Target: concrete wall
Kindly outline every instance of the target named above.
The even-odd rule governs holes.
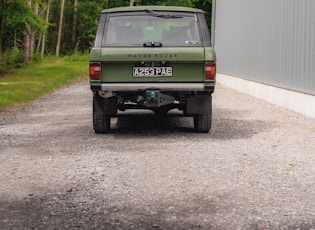
[[[315,96],[285,89],[272,86],[251,81],[237,77],[221,74],[217,74],[217,81],[222,84],[235,89],[239,91],[270,102],[270,103],[278,105],[314,118],[315,118]]]

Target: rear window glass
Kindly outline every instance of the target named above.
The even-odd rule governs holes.
[[[180,12],[176,13],[172,12],[156,12],[151,11],[140,14],[127,15],[121,14],[109,14],[106,24],[106,28],[103,37],[102,46],[141,46],[148,42],[159,42],[164,46],[200,46],[201,44],[198,22],[195,14],[183,14]]]

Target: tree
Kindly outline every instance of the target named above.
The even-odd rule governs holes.
[[[65,0],[62,0],[61,5],[60,14],[59,25],[58,36],[56,48],[56,57],[59,57],[60,50],[60,46],[62,31],[63,18],[64,10]]]
[[[97,28],[100,15],[100,12],[104,9],[104,5],[94,1],[95,2],[89,1],[80,1],[78,4],[77,8],[78,20],[78,29],[77,48],[81,51],[85,51],[90,48],[93,44]]]
[[[4,25],[4,14],[5,0],[1,0],[0,11],[0,55],[2,51],[2,37]]]
[[[38,15],[38,2],[35,3],[35,7],[37,5],[34,12],[32,9],[32,2],[33,1],[29,0],[27,5],[23,4],[23,1],[19,0],[21,1],[15,1],[20,4],[19,5],[22,13],[20,17],[24,17],[19,20],[16,21],[20,26],[23,36],[23,43],[22,47],[23,53],[23,62],[24,64],[28,64],[30,57],[32,57],[33,56],[35,40],[35,31],[36,29],[43,30],[44,26],[44,23]]]
[[[212,0],[199,0],[195,3],[195,7],[198,8],[199,8],[205,11],[205,16],[208,26],[210,32],[211,30],[211,23],[212,7]]]
[[[23,54],[23,63],[27,64],[31,53],[31,49],[30,38],[32,30],[37,31],[42,31],[45,27],[45,21],[40,18],[35,12],[32,8],[32,1],[18,0],[13,1],[7,0],[2,0],[0,12],[1,12],[1,24],[0,29],[1,33],[0,42],[1,46],[0,47],[1,50],[8,50],[14,47],[18,48],[22,46]],[[21,46],[18,41],[19,37],[23,39]]]
[[[78,30],[78,15],[77,10],[78,0],[74,0],[74,13],[73,20],[72,37],[72,43],[73,47],[75,47],[77,42]]]
[[[34,42],[41,46],[41,56],[51,53],[56,55],[72,53],[76,49],[81,52],[85,52],[93,44],[100,14],[103,9],[115,7],[135,5],[173,5],[199,8],[205,11],[208,24],[210,29],[211,12],[212,0],[118,0],[0,0],[0,52],[15,49],[25,52],[25,64],[33,54]]]
[[[49,21],[50,5],[50,0],[48,0],[47,5],[46,12],[46,16],[45,20],[46,22],[46,26],[45,30],[42,35],[42,39],[41,44],[42,42],[41,51],[41,58],[43,58],[45,50],[46,38],[47,28]]]

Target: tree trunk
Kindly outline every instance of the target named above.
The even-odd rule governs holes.
[[[25,44],[25,47],[27,47],[28,51],[26,49],[25,52],[29,52],[29,54],[25,56],[28,56],[28,59],[32,57],[33,57],[33,52],[34,48],[33,50],[34,43],[35,33],[32,28],[28,28],[30,29],[27,29],[26,34],[28,35],[24,35],[29,38],[26,38],[24,37],[25,40],[23,41],[26,42],[27,39],[28,40],[29,44],[27,45]],[[31,8],[32,5],[32,0],[28,0],[28,3]],[[27,64],[26,62],[25,64]],[[27,61],[28,63],[28,60]]]
[[[59,25],[58,36],[56,48],[56,57],[59,57],[60,49],[61,38],[62,32],[63,16],[64,10],[65,0],[62,0],[61,5],[60,16]]]
[[[29,56],[31,59],[34,55],[35,38],[35,31],[32,29],[30,32],[29,39],[30,37],[29,42],[30,42],[29,47]]]
[[[46,29],[44,33],[43,34],[42,39],[41,54],[41,58],[43,58],[45,49],[46,37],[47,30],[47,26],[46,25]],[[50,0],[48,0],[47,5],[46,20],[47,24],[49,20],[50,6]]]
[[[0,55],[2,51],[2,38],[3,34],[4,20],[4,9],[1,13],[0,11]],[[1,0],[1,6],[3,10],[5,6],[5,0]]]
[[[30,33],[30,51],[29,49],[30,55],[29,55],[31,59],[34,55],[35,41],[35,32],[34,28],[31,28]],[[35,7],[34,11],[36,15],[38,15],[39,5],[37,1],[35,3]],[[32,4],[31,2],[30,0],[30,4]]]
[[[77,41],[78,29],[78,17],[77,10],[78,0],[74,0],[74,11],[73,22],[72,39],[72,44],[75,49]]]
[[[29,57],[30,53],[30,36],[29,31],[26,31],[22,34],[24,35],[23,38],[23,62],[26,66],[28,64],[30,56]]]
[[[135,1],[134,0],[130,0],[130,6],[133,6]]]

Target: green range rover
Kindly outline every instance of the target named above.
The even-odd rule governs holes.
[[[180,109],[185,116],[192,116],[194,120],[194,128],[199,132],[210,132],[212,120],[212,95],[215,87],[216,65],[216,57],[215,52],[211,45],[210,37],[203,11],[198,9],[182,7],[154,6],[137,6],[135,7],[122,7],[109,9],[102,11],[96,36],[95,44],[90,53],[90,85],[93,92],[93,126],[96,133],[108,133],[110,129],[110,118],[117,115],[118,111],[124,111],[128,109],[148,109],[153,111],[157,114],[164,114],[173,109]]]

